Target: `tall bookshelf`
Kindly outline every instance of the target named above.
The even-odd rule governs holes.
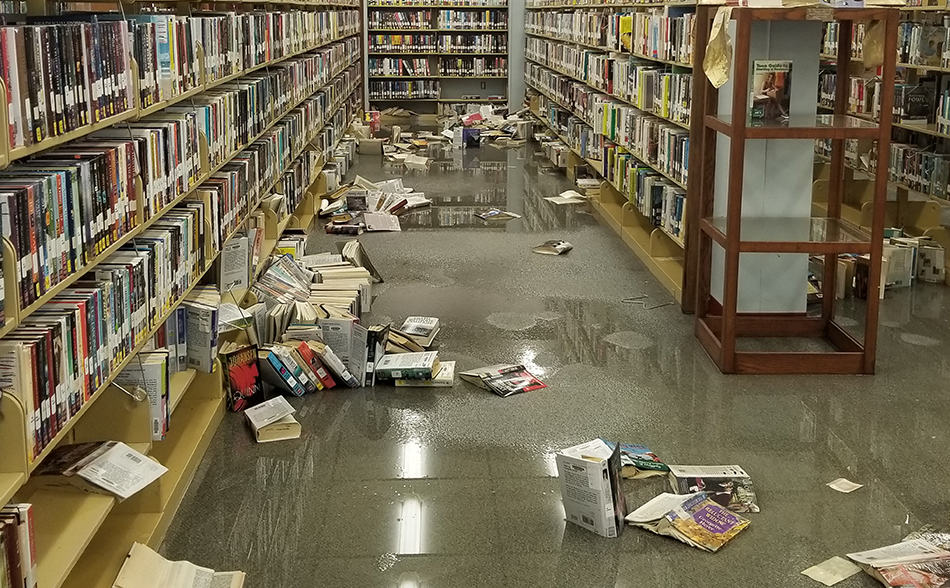
[[[0,168],[5,173],[20,173],[48,153],[66,154],[126,133],[152,132],[207,102],[225,96],[254,96],[243,110],[219,110],[221,125],[192,127],[195,132],[165,141],[149,134],[149,145],[161,150],[177,144],[176,160],[158,168],[146,166],[144,151],[130,151],[129,176],[103,174],[101,190],[132,195],[125,226],[108,244],[75,264],[27,304],[21,296],[20,254],[10,231],[2,234],[5,321],[0,329],[0,348],[19,340],[70,288],[103,279],[97,271],[113,263],[126,245],[141,246],[147,230],[167,226],[185,203],[205,203],[203,227],[192,251],[200,255],[186,283],[169,290],[160,307],[146,304],[147,317],[128,348],[101,358],[103,370],[95,385],[71,400],[38,446],[32,421],[68,403],[57,392],[44,397],[26,374],[5,374],[0,406],[0,504],[29,501],[33,506],[39,586],[110,587],[134,540],[158,548],[224,412],[223,372],[217,361],[209,372],[186,368],[170,375],[167,401],[169,425],[165,439],[155,441],[149,403],[136,399],[114,383],[121,371],[139,369],[140,354],[156,346],[155,337],[193,290],[217,286],[221,252],[230,239],[245,230],[264,196],[285,190],[287,173],[310,179],[295,207],[282,217],[264,214],[265,250],[288,227],[307,227],[319,208],[319,197],[327,186],[322,171],[332,159],[345,130],[362,107],[361,18],[357,0],[289,1],[230,5],[229,12],[206,13],[238,24],[227,30],[223,21],[215,34],[230,30],[262,35],[254,50],[234,35],[229,56],[215,61],[211,48],[179,36],[177,68],[170,86],[157,99],[142,89],[155,81],[136,60],[138,47],[130,41],[127,53],[116,36],[113,40],[117,65],[108,75],[124,95],[124,107],[97,118],[95,102],[88,104],[88,123],[20,144],[8,117],[16,111],[0,108]],[[113,497],[44,484],[33,475],[57,447],[69,443],[118,439],[164,464],[169,471],[149,487],[120,504]],[[155,6],[36,1],[29,2],[30,15],[53,15],[53,9],[88,14],[90,7],[100,12],[98,22],[136,18]],[[211,219],[212,184],[236,169],[258,170],[240,182],[234,199],[221,204],[219,224]],[[202,2],[158,2],[159,9],[180,14],[182,23],[205,16]],[[0,84],[0,104],[17,103],[17,94],[6,77]],[[155,42],[148,29],[130,29],[130,38]],[[179,184],[172,181],[186,163],[194,168]],[[163,190],[150,191],[157,178],[163,178]],[[115,177],[132,180],[120,186],[111,183]],[[224,44],[224,36],[213,36],[211,41]],[[229,293],[239,303],[241,294]]]
[[[950,211],[950,57],[944,20],[950,12],[946,0],[912,0],[908,6],[901,7],[898,37],[895,111],[892,118],[891,163],[888,172],[888,185],[893,195],[885,203],[885,227],[901,227],[907,235],[930,237],[946,249],[950,248],[950,231],[946,226]],[[857,23],[851,33],[845,109],[850,115],[873,121],[880,120],[881,66],[870,67],[864,62],[863,45],[866,27]],[[842,204],[842,218],[868,229],[873,212],[871,178],[874,174],[872,144],[852,141],[846,146],[845,163],[849,184]],[[835,107],[834,92],[838,78],[829,72],[835,59],[832,49],[841,33],[836,23],[826,23],[820,50],[822,59],[829,69],[822,72],[823,79],[818,97],[820,111],[830,112]],[[906,88],[921,89],[928,104],[924,118],[901,111],[902,90]],[[812,206],[816,215],[824,215],[828,207],[824,182],[818,181]],[[914,29],[926,39],[934,38],[939,51],[933,52],[913,45],[910,32]],[[830,144],[820,141],[816,146],[817,165],[823,168],[829,164]],[[950,256],[945,256],[945,266],[950,269]]]
[[[526,6],[526,85],[533,90],[532,110],[551,131],[570,147],[578,163],[586,164],[605,181],[598,198],[592,200],[593,207],[677,300],[683,301],[686,193],[689,164],[689,133],[692,74],[692,29],[696,3],[562,2],[555,0],[532,0]]]
[[[508,8],[506,0],[474,0],[439,2],[394,1],[370,2],[367,6],[367,80],[369,101],[376,108],[395,106],[408,107],[417,112],[438,112],[438,104],[481,103],[507,103],[508,73]]]

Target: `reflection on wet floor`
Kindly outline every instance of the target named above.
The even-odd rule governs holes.
[[[400,321],[409,314],[440,316],[444,328],[437,341],[442,359],[457,360],[457,371],[500,362],[524,363],[549,385],[544,391],[502,399],[460,381],[453,388],[334,390],[293,400],[305,433],[300,441],[255,446],[239,415],[226,417],[168,535],[163,553],[218,569],[245,569],[249,587],[369,586],[408,587],[516,586],[755,587],[816,586],[799,572],[832,556],[891,543],[924,524],[949,525],[950,422],[950,289],[929,284],[889,293],[882,306],[878,376],[723,377],[694,340],[691,317],[682,315],[672,300],[609,228],[599,225],[584,205],[558,206],[540,199],[570,187],[562,174],[546,174],[530,143],[521,149],[483,149],[444,153],[427,173],[408,173],[375,160],[361,160],[355,171],[371,180],[397,177],[435,201],[426,223],[413,224],[403,216],[404,232],[360,236],[371,257],[386,279],[366,323]],[[613,541],[564,523],[552,452],[597,436],[647,444],[670,463],[740,464],[754,477],[761,507],[748,530],[714,556],[631,527]],[[497,225],[465,222],[467,211],[491,206],[512,210],[524,218]],[[629,505],[639,505],[667,487],[663,478],[625,483]],[[551,237],[568,239],[576,248],[561,258],[531,254],[530,247]],[[845,496],[823,484],[843,476],[866,486]],[[335,238],[315,232],[309,250],[331,250]],[[845,300],[846,321],[860,321],[861,303]],[[878,585],[859,574],[837,585],[843,588]],[[649,304],[624,303],[634,297]]]

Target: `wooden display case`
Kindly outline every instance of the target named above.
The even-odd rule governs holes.
[[[802,8],[784,9],[734,8],[731,18],[735,21],[733,87],[730,112],[719,114],[719,94],[705,76],[694,81],[694,136],[698,138],[699,158],[692,158],[699,176],[690,183],[690,209],[697,222],[691,223],[690,243],[695,243],[695,334],[716,365],[725,373],[874,373],[889,144],[892,122],[886,117],[878,123],[846,115],[847,84],[838,84],[834,113],[826,115],[795,115],[777,123],[753,124],[748,120],[750,69],[750,39],[755,21],[840,21],[842,29],[837,49],[837,72],[845,77],[850,59],[850,31],[854,21],[881,21],[885,29],[883,79],[894,79],[898,11],[886,9]],[[742,216],[746,145],[749,139],[832,139],[825,217],[796,217],[752,218]],[[748,253],[809,254],[824,256],[822,283],[827,285],[818,316],[802,312],[738,312],[740,257]],[[841,218],[844,192],[844,139],[861,138],[877,140],[877,162],[873,196],[869,204],[869,232]],[[863,341],[851,334],[835,319],[835,294],[837,255],[847,253],[869,255],[869,272]],[[739,338],[799,338],[822,339],[825,343],[823,350],[769,351],[736,346]],[[700,6],[694,61],[703,63],[715,7]],[[724,216],[714,216],[716,157],[728,158]],[[713,250],[718,246],[724,251],[721,299],[712,295]],[[892,112],[893,86],[885,85],[881,100],[881,112]],[[717,152],[717,134],[730,138],[726,152]]]

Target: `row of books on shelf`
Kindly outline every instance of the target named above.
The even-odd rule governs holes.
[[[566,140],[572,149],[586,158],[601,162],[597,171],[616,187],[654,227],[660,228],[675,240],[682,242],[685,234],[685,209],[686,189],[657,172],[662,169],[674,173],[685,183],[689,141],[688,132],[674,127],[645,129],[647,136],[630,139],[616,135],[610,137],[594,131],[591,127],[556,104],[547,102],[542,94],[539,99],[548,124]],[[559,154],[548,155],[555,161],[560,159]],[[620,139],[633,141],[624,144]],[[631,149],[631,144],[642,148]]]
[[[501,77],[507,75],[507,59],[502,57],[444,57],[439,60],[438,70],[433,69],[428,58],[405,58],[373,57],[368,60],[369,76],[431,76],[435,70],[440,76],[497,76]]]
[[[374,0],[368,4],[368,8],[379,7],[393,7],[406,6],[411,7],[415,6],[426,7],[436,6],[443,7],[456,6],[460,7],[464,6],[481,7],[506,7],[508,2],[496,0],[456,0],[446,1],[440,0],[436,2],[428,0]]]
[[[392,51],[407,52],[483,53],[507,53],[507,37],[502,34],[451,34],[443,33],[439,34],[389,35],[385,34],[369,35],[369,52],[388,52]]]
[[[358,11],[332,11],[328,12],[255,13],[203,17],[137,16],[124,20],[84,15],[71,22],[0,27],[0,72],[7,89],[11,147],[23,147],[82,128],[138,107],[145,107],[198,87],[202,82],[200,72],[202,66],[208,83],[359,30]],[[139,62],[138,80],[132,80],[131,55]],[[204,49],[205,62],[198,64],[198,42]],[[134,95],[137,82],[140,95]]]
[[[924,77],[912,83],[902,83],[898,82],[894,84],[894,102],[892,114],[892,122],[907,125],[924,125],[937,122],[938,130],[945,127],[941,126],[941,117],[945,115],[950,88],[943,82],[938,90],[937,78],[931,77]],[[848,80],[849,85],[846,112],[859,115],[864,115],[875,120],[880,120],[882,81],[877,77],[866,78],[852,75]],[[822,72],[819,76],[819,105],[827,109],[834,108],[837,81],[837,75],[832,72]]]
[[[484,10],[480,11],[466,10],[439,10],[435,28],[445,28],[450,29],[454,28],[467,29],[506,29],[508,25],[508,12],[501,10]]]
[[[167,386],[156,387],[142,372],[144,365],[155,363],[167,382],[172,372],[189,369],[211,372],[217,352],[217,324],[221,296],[218,284],[197,285],[228,243],[259,203],[288,197],[265,194],[269,187],[289,191],[294,202],[300,202],[303,181],[313,181],[313,161],[326,155],[302,152],[298,165],[290,165],[296,145],[306,144],[322,130],[318,124],[294,130],[301,137],[286,138],[287,130],[277,128],[234,158],[189,198],[176,205],[147,230],[103,260],[92,271],[21,321],[19,326],[0,341],[0,385],[16,394],[28,417],[29,458],[32,462],[108,380],[130,386],[145,383],[153,408],[153,435],[160,439],[167,429]],[[359,97],[351,102],[341,102],[350,117]],[[128,361],[137,350],[157,352]],[[221,280],[231,263],[220,262]],[[355,90],[359,79],[358,69],[352,71]],[[324,134],[323,141],[334,140]]]
[[[658,227],[675,239],[682,241],[685,234],[685,220],[686,190],[660,175],[651,167],[644,165],[637,156],[620,147],[608,147],[605,154],[605,169],[608,179],[654,227]]]
[[[435,99],[439,97],[440,91],[440,82],[436,80],[419,80],[401,81],[369,81],[368,86],[370,100],[403,99]]]
[[[669,66],[627,55],[616,53],[603,53],[560,42],[539,38],[528,38],[526,53],[528,59],[582,81],[610,95],[626,101],[640,109],[686,125],[689,119],[692,74],[673,72]]]
[[[692,13],[668,16],[645,12],[628,12],[610,13],[602,11],[589,11],[571,10],[567,11],[539,11],[526,13],[526,29],[528,33],[559,38],[612,51],[631,52],[651,58],[687,64],[691,63],[693,30],[696,16]]]
[[[367,26],[370,29],[397,29],[401,30],[420,29],[426,29],[433,28],[432,24],[435,11],[427,10],[395,11],[391,10],[374,10],[370,9],[368,13]]]
[[[443,57],[439,62],[439,74],[445,76],[506,76],[508,71],[508,59],[503,57]]]
[[[227,107],[217,105],[182,107],[159,117],[150,117],[121,129],[105,129],[78,141],[11,166],[0,174],[3,237],[10,242],[17,256],[14,263],[20,288],[16,294],[20,307],[24,309],[117,243],[180,196],[204,189],[223,191],[226,199],[233,181],[229,174],[240,168],[245,183],[265,173],[275,178],[295,142],[316,132],[330,113],[360,79],[359,66],[352,65],[327,84],[316,77],[297,87],[275,84],[259,84],[259,74],[252,75],[251,89],[261,92],[257,101],[239,100],[241,84],[233,91],[219,90]],[[199,129],[211,147],[213,174],[199,161],[202,139]],[[226,231],[235,212],[213,217],[216,230]],[[294,68],[293,62],[281,62],[280,67]],[[213,117],[201,113],[206,109],[217,111]],[[308,55],[291,61],[308,61]],[[273,122],[267,134],[258,136]]]
[[[831,56],[836,56],[838,44],[840,40],[840,23],[836,21],[824,23],[824,28],[822,34],[822,38],[821,53]],[[854,22],[851,31],[850,56],[852,58],[858,59],[862,58],[865,33],[865,27],[863,23]]]

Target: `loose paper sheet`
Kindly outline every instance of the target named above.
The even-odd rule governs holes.
[[[835,556],[823,562],[807,569],[801,572],[803,574],[827,586],[832,586],[845,579],[861,571],[861,568],[847,560],[838,556]]]
[[[644,523],[658,520],[668,513],[681,505],[696,494],[685,495],[681,495],[670,493],[661,493],[626,516],[626,521],[631,522],[642,522]]]
[[[704,73],[716,89],[722,87],[729,79],[733,51],[731,41],[728,35],[728,26],[730,22],[732,7],[722,7],[717,10],[710,33],[703,64]]]
[[[862,487],[864,485],[853,482],[844,478],[838,478],[826,484],[828,486],[842,493],[850,493]]]

